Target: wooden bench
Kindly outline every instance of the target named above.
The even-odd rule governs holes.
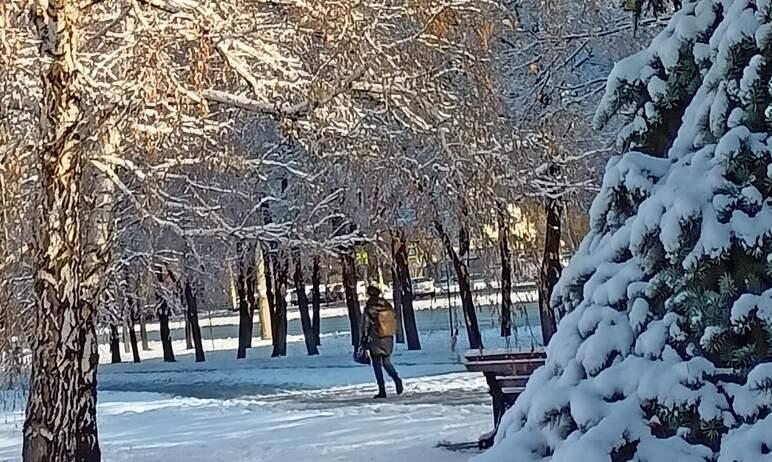
[[[472,350],[465,353],[464,362],[467,371],[484,373],[492,399],[494,424],[493,431],[481,436],[478,442],[479,449],[488,449],[492,445],[504,412],[513,405],[516,399],[524,390],[527,382],[532,372],[545,363],[546,356],[544,352],[539,350],[524,352],[525,351]]]

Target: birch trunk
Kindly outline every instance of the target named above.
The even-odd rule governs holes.
[[[42,192],[41,217],[36,238],[37,257],[34,284],[37,298],[32,339],[32,368],[28,401],[23,433],[22,457],[25,462],[68,461],[79,462],[98,462],[101,458],[96,421],[96,375],[98,360],[96,328],[95,293],[85,289],[83,282],[90,283],[88,272],[83,279],[80,218],[82,157],[79,147],[78,124],[81,118],[79,74],[77,67],[77,39],[78,7],[74,2],[63,0],[40,0],[33,10],[38,33],[40,50],[45,62],[41,75],[43,93],[40,118],[43,141],[38,157],[40,170],[39,179]]]

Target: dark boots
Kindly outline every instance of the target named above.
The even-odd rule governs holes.
[[[374,396],[374,399],[382,399],[387,397],[383,373],[383,369],[386,369],[387,373],[394,380],[397,395],[401,395],[404,391],[403,382],[399,377],[396,370],[390,360],[390,356],[372,356],[372,363],[378,386],[379,392],[378,394]]]

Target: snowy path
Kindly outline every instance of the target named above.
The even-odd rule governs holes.
[[[478,393],[478,404],[471,403],[473,394],[462,389],[476,381],[464,373],[422,380],[410,385],[408,395],[377,404],[368,398],[373,390],[363,386],[323,391],[224,400],[172,397],[151,393],[102,392],[99,410],[100,432],[105,462],[165,460],[171,462],[224,461],[233,462],[291,460],[323,462],[348,461],[461,462],[468,459],[469,454],[450,452],[436,447],[442,441],[459,442],[468,441],[489,428],[489,407],[481,402],[486,397]],[[11,424],[0,424],[0,461],[18,461],[21,415]],[[437,404],[444,393],[448,404]],[[467,395],[462,402],[455,401],[459,395]],[[429,395],[434,395],[433,403],[427,403]]]

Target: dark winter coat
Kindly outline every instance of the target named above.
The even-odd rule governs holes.
[[[369,348],[371,356],[388,356],[393,353],[394,337],[396,333],[396,312],[391,304],[384,299],[379,297],[373,297],[368,300],[365,307],[364,312],[362,328],[364,344]]]

